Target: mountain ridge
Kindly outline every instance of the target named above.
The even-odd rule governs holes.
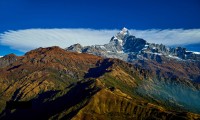
[[[0,119],[7,119],[14,118],[19,119],[40,119],[91,119],[95,118],[102,119],[135,119],[133,118],[142,119],[170,119],[196,119],[200,118],[198,108],[194,108],[194,105],[199,106],[198,102],[193,101],[195,99],[200,99],[196,94],[199,94],[200,88],[198,84],[180,79],[166,80],[161,79],[157,80],[151,71],[142,68],[118,59],[103,58],[98,56],[87,54],[71,52],[65,50],[58,47],[50,47],[48,48],[39,48],[26,53],[11,64],[0,68],[0,82],[1,86],[0,93],[0,105],[1,110]],[[31,110],[15,109],[9,110],[6,106],[6,101],[31,101],[33,106]],[[180,101],[184,97],[190,95],[190,101]],[[167,89],[172,85],[174,85],[173,89]],[[161,85],[164,88],[156,88]],[[163,94],[162,97],[157,96]],[[170,97],[171,101],[167,101]]]
[[[168,47],[162,44],[149,43],[145,40],[141,38],[136,38],[135,36],[131,35],[128,29],[127,28],[123,28],[123,29],[114,36],[113,36],[108,44],[101,45],[97,45],[87,46],[84,47],[79,44],[76,44],[71,46],[65,49],[68,50],[75,51],[79,52],[95,54],[96,55],[100,55],[104,57],[111,57],[109,56],[113,54],[112,53],[118,54],[116,53],[121,53],[121,55],[122,57],[124,53],[128,54],[127,59],[124,55],[124,58],[119,56],[118,58],[127,61],[132,61],[135,60],[130,58],[140,59],[142,59],[138,57],[138,55],[144,57],[143,59],[148,56],[144,55],[146,54],[150,54],[161,55],[168,57],[175,58],[173,59],[178,59],[189,60],[187,59],[196,60],[200,61],[200,53],[198,52],[187,51],[186,48],[178,47],[174,48],[172,47]]]
[[[136,38],[135,36],[131,35],[127,28],[123,28],[119,33],[112,37],[109,43],[104,45],[100,45],[86,46],[84,47],[79,44],[75,44],[65,49],[67,50],[82,53],[87,53],[99,56],[106,58],[117,58],[130,63],[137,65],[154,72],[160,76],[164,76],[166,77],[165,73],[169,73],[168,77],[174,77],[181,76],[186,79],[197,82],[200,82],[200,77],[199,73],[200,69],[200,56],[199,52],[195,52],[187,51],[186,48],[179,47],[175,48],[171,48],[166,46],[162,44],[149,43],[145,40],[141,38]]]

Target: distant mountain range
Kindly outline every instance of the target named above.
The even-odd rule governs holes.
[[[175,48],[171,48],[166,46],[162,44],[149,43],[145,40],[140,38],[136,38],[135,36],[131,35],[127,28],[123,28],[117,35],[113,36],[108,44],[103,45],[99,45],[87,46],[84,47],[79,44],[76,44],[71,46],[67,48],[67,50],[74,51],[81,53],[88,53],[109,58],[118,58],[126,61],[131,62],[137,59],[151,59],[155,57],[162,56],[169,58],[175,59],[190,60],[196,60],[200,61],[200,52],[197,52],[187,51],[186,48],[179,47]],[[157,60],[158,62],[161,60]]]
[[[162,77],[167,78],[179,77],[197,82],[200,82],[200,52],[197,52],[187,51],[187,49],[182,47],[172,48],[166,46],[162,44],[149,43],[145,40],[141,38],[136,38],[135,36],[131,35],[127,28],[123,28],[119,33],[112,37],[109,43],[104,45],[100,45],[86,46],[84,47],[79,44],[75,44],[65,49],[71,51],[73,51],[81,53],[87,53],[95,55],[104,57],[105,58],[117,58],[127,62],[132,63],[136,65],[138,65],[155,73],[155,75]]]
[[[84,47],[79,44],[73,45],[64,50],[58,47],[39,48],[28,52],[23,56],[17,56],[13,54],[7,55],[0,59],[0,119],[27,119],[70,119],[74,120],[97,119],[112,119],[116,120],[139,119],[146,119],[165,120],[172,119],[177,120],[200,119],[200,83],[200,66],[199,53],[187,51],[185,48],[170,48],[163,45],[148,43],[145,40],[132,36],[125,27],[118,34],[111,38],[108,44],[102,45],[88,46]]]

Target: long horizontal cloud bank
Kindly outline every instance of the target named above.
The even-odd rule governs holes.
[[[119,32],[121,30],[104,30],[84,29],[25,29],[27,30],[8,31],[0,34],[0,44],[9,46],[14,49],[24,52],[40,47],[59,46],[63,48],[65,48],[73,44],[79,43],[84,46],[91,45],[100,45],[108,43],[112,36],[113,36]],[[156,30],[158,29],[146,30],[135,30],[131,29],[130,31],[134,36],[145,39],[146,40],[151,43],[164,44],[169,46],[174,45],[184,45],[191,44],[200,43],[200,29],[187,29],[189,30],[178,29]]]
[[[131,31],[136,37],[143,38],[149,42],[152,43],[162,44],[161,43],[165,45],[172,46],[184,45],[191,44],[200,43],[200,29],[190,29],[186,30],[182,29],[173,29],[159,30],[154,29],[150,30],[131,30]]]

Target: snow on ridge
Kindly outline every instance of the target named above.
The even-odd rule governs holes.
[[[168,55],[167,57],[179,60],[183,60],[182,59],[176,56]]]
[[[164,55],[161,53],[157,53],[146,51],[144,52],[146,53],[158,55]]]
[[[122,47],[123,41],[124,40],[119,39],[118,40],[118,41]]]
[[[102,49],[106,49],[105,46],[102,45],[98,46]]]
[[[200,54],[200,52],[190,51],[185,51],[188,52],[192,52],[194,54]]]
[[[192,52],[195,54],[200,54],[200,52]]]
[[[125,53],[122,51],[117,51],[117,53]]]

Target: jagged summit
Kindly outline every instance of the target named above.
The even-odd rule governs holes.
[[[188,79],[194,81],[200,82],[200,77],[198,71],[200,68],[200,54],[199,54],[195,52],[187,51],[187,49],[180,47],[175,48],[171,48],[162,44],[149,43],[145,40],[141,38],[138,38],[130,34],[130,33],[127,28],[123,28],[120,32],[113,36],[108,44],[100,45],[87,46],[83,47],[81,45],[77,44],[71,46],[67,48],[66,49],[66,50],[73,51],[81,53],[87,53],[95,55],[104,57],[105,58],[117,58],[123,60],[127,62],[141,66],[145,69],[147,69],[154,72],[155,75],[167,77],[168,76],[170,76],[170,78],[176,78],[177,76],[181,76],[186,79]],[[189,68],[185,69],[185,68],[189,66]],[[188,72],[188,70],[194,72]],[[195,69],[194,67],[190,66],[195,66]]]
[[[172,59],[183,60],[189,60],[187,59],[194,60],[200,60],[200,54],[197,54],[194,52],[187,51],[185,48],[179,47],[175,48],[171,48],[161,44],[149,43],[145,40],[141,38],[136,38],[135,36],[131,35],[128,29],[124,27],[121,31],[119,31],[116,35],[112,37],[109,43],[104,45],[99,45],[83,47],[79,45],[77,47],[77,44],[75,45],[70,46],[67,50],[74,51],[81,53],[81,52],[88,53],[109,58],[112,57],[127,61],[133,61],[139,59],[155,59],[155,57],[159,58],[164,56],[165,57]]]
[[[130,33],[128,29],[124,27],[119,33],[118,32],[116,36],[114,36],[118,39],[123,40],[126,39],[124,38],[130,35]]]

